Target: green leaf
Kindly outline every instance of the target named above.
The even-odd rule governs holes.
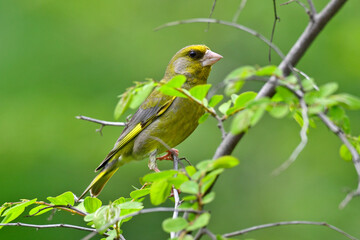
[[[176,76],[171,79],[171,80],[164,84],[165,85],[168,87],[177,88],[181,88],[182,86],[186,81],[186,77],[183,75],[176,75]]]
[[[9,208],[5,211],[3,212],[2,216],[6,216],[5,217],[1,222],[2,223],[8,223],[12,221],[22,214],[27,206],[28,206],[36,202],[37,199],[35,197],[35,199],[23,201],[24,202],[15,205]],[[4,226],[0,226],[0,230],[2,227]]]
[[[330,108],[329,109],[327,115],[334,121],[339,122],[337,121],[342,121],[346,116],[345,110],[342,107],[338,106],[334,106]]]
[[[205,113],[199,118],[198,123],[200,124],[206,121],[206,119],[211,115],[207,112]]]
[[[232,156],[228,155],[229,156],[223,156],[215,160],[214,159],[213,165],[213,169],[224,168],[232,168],[238,165],[239,164],[239,160],[236,158]]]
[[[311,79],[306,78],[302,80],[302,85],[305,91],[310,91],[314,89],[316,85],[314,81],[314,79],[310,78]]]
[[[275,118],[282,118],[286,116],[289,112],[289,108],[288,105],[282,104],[278,104],[274,106],[273,106],[269,112],[270,115]]]
[[[202,199],[202,203],[204,204],[207,204],[211,202],[215,199],[215,192],[212,192],[208,194]]]
[[[46,208],[47,206],[42,205],[38,205],[40,206],[37,206],[33,208],[29,211],[29,215],[32,216],[32,215],[37,216],[41,215],[51,210],[52,210],[52,208]],[[36,214],[36,215],[33,214],[37,213]],[[40,210],[43,209],[45,210]],[[46,209],[44,209],[45,207]]]
[[[123,209],[143,209],[143,204],[140,202],[132,201],[128,201],[130,202],[125,202],[117,205],[118,208]]]
[[[282,98],[282,100],[286,102],[287,103],[293,103],[298,100],[297,99],[297,98],[291,91],[284,87],[280,86],[279,85],[276,89],[276,91],[278,94],[278,96]]]
[[[148,182],[152,182],[160,180],[169,178],[173,176],[179,172],[176,170],[166,170],[164,171],[151,173],[146,175],[143,177],[143,181]]]
[[[73,206],[75,202],[74,200],[74,196],[72,192],[68,191],[56,197],[48,197],[47,200],[49,200],[52,204],[57,205],[69,205]]]
[[[228,100],[228,101],[224,103],[219,106],[219,111],[223,114],[225,115],[228,110],[230,107],[232,102],[230,101],[232,100]]]
[[[183,174],[179,174],[175,177],[169,178],[168,181],[170,184],[174,185],[174,187],[178,189],[182,183],[183,183],[189,180],[187,176]]]
[[[202,100],[205,98],[208,92],[211,87],[211,84],[203,84],[201,85],[197,85],[191,88],[189,91],[191,95],[192,96],[197,99],[201,101]]]
[[[250,124],[251,126],[255,126],[261,119],[265,112],[268,105],[268,102],[265,101],[264,103],[255,107],[254,113],[252,117],[251,118]],[[249,108],[251,104],[252,106],[252,103],[248,106]],[[258,101],[262,99],[257,100]],[[269,100],[268,98],[267,100]]]
[[[201,170],[207,170],[212,166],[213,162],[213,160],[204,160],[200,162],[196,165],[197,170],[198,169]]]
[[[135,88],[133,91],[133,95],[131,99],[129,107],[132,109],[137,109],[141,104],[149,95],[155,86],[155,83],[151,81],[148,82],[140,85],[143,85],[140,87]]]
[[[187,166],[185,169],[185,170],[190,177],[194,175],[193,174],[197,173],[196,172],[196,168],[193,166]]]
[[[188,226],[188,222],[183,218],[182,217],[178,217],[176,218],[169,218],[163,221],[162,226],[162,227],[164,231],[169,233],[172,232],[176,232],[180,231],[184,229]]]
[[[199,186],[198,183],[197,183],[193,181],[186,181],[188,182],[184,182],[180,187],[181,192],[192,194],[197,194],[199,190]]]
[[[97,209],[101,207],[102,203],[100,199],[91,197],[86,197],[84,201],[84,206],[86,210],[88,213],[92,213],[96,211]]]
[[[352,110],[356,110],[360,109],[360,98],[357,97],[346,93],[342,93],[344,94],[339,94],[331,96],[330,98],[335,100],[340,103],[346,108]]]
[[[346,161],[352,161],[352,156],[349,150],[348,149],[345,144],[342,144],[340,148],[339,153],[342,159]]]
[[[238,108],[242,108],[246,106],[251,100],[256,99],[254,98],[258,95],[257,94],[256,92],[249,91],[241,94],[236,98],[234,105],[234,107]]]
[[[255,74],[258,76],[269,76],[273,75],[282,76],[282,74],[281,70],[276,67],[278,66],[272,65],[268,65],[270,66],[266,66],[261,68],[257,70]]]
[[[222,95],[214,95],[214,97],[213,95],[209,101],[209,105],[210,107],[214,107],[219,103],[220,103],[224,96]]]
[[[168,85],[164,85],[159,88],[159,91],[166,95],[180,97],[187,98],[187,96],[186,95],[171,87],[166,86]]]
[[[248,110],[250,109],[246,109],[242,111],[238,113],[237,113],[231,124],[231,128],[230,130],[233,135],[236,135],[242,132],[247,131],[250,126],[252,117],[253,117],[254,113],[255,112]]]
[[[166,201],[166,200],[170,194],[171,190],[171,186],[168,182],[167,179],[160,179],[162,180],[158,180],[153,183],[152,184],[150,190],[150,199],[152,204],[154,205],[158,205]]]
[[[193,231],[197,229],[201,228],[207,225],[208,225],[209,221],[210,221],[210,217],[211,217],[209,213],[203,213],[197,218],[195,220],[190,226],[185,229],[188,231]]]
[[[121,95],[121,97],[115,108],[114,114],[114,118],[117,120],[121,117],[124,112],[128,109],[130,102],[131,99],[133,95],[130,91],[128,91]]]
[[[255,68],[251,66],[244,66],[234,70],[228,74],[224,81],[226,83],[225,94],[228,96],[239,91],[242,87],[244,84],[244,80],[249,77],[255,74]]]
[[[325,97],[329,96],[335,92],[336,92],[338,88],[338,84],[334,82],[330,83],[328,83],[319,87],[319,93],[321,97]]]
[[[144,188],[146,189],[141,189],[135,190],[130,193],[131,198],[136,199],[143,197],[149,194],[150,192],[150,188]]]

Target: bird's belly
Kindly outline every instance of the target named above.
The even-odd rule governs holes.
[[[198,125],[198,120],[204,112],[202,107],[188,99],[182,98],[177,98],[165,113],[153,122],[135,138],[133,148],[133,155],[134,159],[143,159],[153,152],[160,154],[168,149],[165,145],[171,148],[176,146],[184,140],[195,130]]]

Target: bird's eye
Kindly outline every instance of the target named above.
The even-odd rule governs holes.
[[[196,51],[192,50],[189,52],[189,56],[192,58],[196,58],[198,54],[197,53]]]

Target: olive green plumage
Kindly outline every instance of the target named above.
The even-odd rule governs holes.
[[[165,146],[156,139],[160,139],[170,147],[174,147],[179,144],[184,140],[194,131],[198,124],[198,119],[203,115],[204,111],[202,107],[186,98],[175,97],[166,95],[155,89],[140,106],[127,125],[121,134],[114,147],[95,171],[101,170],[81,196],[79,199],[83,197],[90,189],[91,196],[97,196],[110,178],[122,164],[135,160],[140,160],[149,157],[149,169],[156,169],[156,156],[166,151]],[[212,65],[223,57],[213,52],[207,47],[203,45],[192,45],[184,48],[177,52],[171,60],[165,72],[164,78],[161,81],[167,82],[175,76],[180,74],[185,75],[187,79],[182,88],[189,89],[196,85],[205,84],[209,75]]]

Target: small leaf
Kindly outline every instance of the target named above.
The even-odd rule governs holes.
[[[238,165],[239,164],[239,160],[232,156],[228,155],[229,156],[223,156],[215,160],[214,160],[213,164],[213,168],[215,169],[220,168],[232,168]]]
[[[208,194],[202,199],[202,203],[204,204],[207,204],[211,202],[215,199],[215,192],[212,192]]]
[[[31,216],[35,215],[33,216],[38,216],[43,214],[53,209],[51,208],[45,208],[48,206],[41,205],[39,206],[37,206],[33,208],[29,211],[29,215]],[[36,215],[33,214],[37,213],[36,214]],[[45,210],[42,210],[43,209]]]
[[[193,181],[186,181],[188,182],[184,182],[180,187],[181,192],[192,194],[197,194],[199,190],[199,186],[198,183],[197,183]]]
[[[242,132],[247,131],[250,126],[252,117],[253,117],[254,113],[255,112],[248,110],[250,109],[246,109],[242,111],[238,113],[237,113],[231,124],[231,130],[230,130],[232,134],[236,135]]]
[[[356,110],[360,109],[360,98],[357,97],[349,94],[343,93],[344,94],[339,94],[331,96],[330,98],[335,100],[342,104],[345,108],[352,110]]]
[[[136,199],[143,197],[149,194],[150,192],[150,188],[144,188],[146,189],[141,189],[135,190],[130,193],[131,198]]]
[[[167,179],[160,179],[162,180],[158,180],[153,183],[152,184],[150,190],[150,199],[152,204],[154,205],[158,205],[166,201],[166,200],[170,194],[171,190],[171,186],[168,182]]]
[[[224,96],[222,95],[214,95],[214,97],[213,95],[209,101],[209,105],[210,107],[214,107],[219,103],[220,103]]]
[[[196,173],[196,168],[193,166],[187,166],[185,169],[185,170],[190,177],[194,174]]]
[[[238,108],[242,108],[246,106],[251,100],[256,99],[254,98],[258,95],[256,94],[258,93],[249,91],[241,94],[236,98],[234,105],[234,107]]]
[[[122,115],[128,108],[130,103],[130,101],[132,97],[132,93],[129,91],[122,94],[120,99],[115,108],[114,115],[115,120],[118,120]]]
[[[346,116],[345,110],[342,107],[338,106],[334,106],[330,108],[329,109],[329,110],[327,114],[333,121],[339,121],[343,120]]]
[[[276,89],[276,91],[283,100],[284,101],[287,103],[294,103],[292,102],[297,101],[297,98],[291,91],[284,87],[280,86],[279,85]]]
[[[159,91],[166,95],[180,97],[187,98],[187,96],[186,95],[171,87],[166,86],[168,85],[164,85],[159,88]]]
[[[305,91],[310,91],[314,89],[316,85],[314,81],[314,79],[310,78],[311,79],[305,78],[306,79],[302,80],[302,85]]]
[[[163,221],[162,226],[162,227],[164,231],[169,233],[172,232],[176,232],[180,231],[184,229],[188,226],[188,222],[183,218],[182,217],[178,217],[176,218],[169,218]]]
[[[352,156],[349,150],[348,149],[345,144],[342,144],[340,148],[339,153],[342,159],[346,161],[352,161]]]
[[[8,223],[12,221],[22,214],[27,206],[28,206],[36,202],[37,198],[31,200],[27,200],[19,204],[16,204],[16,205],[9,208],[5,211],[3,212],[2,216],[6,216],[5,217],[1,222],[2,223]],[[0,230],[2,227],[4,226],[0,226]]]
[[[209,225],[208,224],[210,220],[210,214],[208,213],[203,213],[197,218],[195,220],[190,226],[185,229],[188,231],[193,231],[197,229],[201,228],[207,225]]]
[[[91,197],[86,197],[84,201],[84,206],[86,210],[88,213],[92,213],[96,211],[97,209],[101,207],[102,203],[100,199]]]
[[[205,113],[199,118],[198,123],[200,124],[206,121],[206,120],[210,115],[211,114],[207,112]]]
[[[129,202],[122,203],[117,205],[118,208],[121,209],[141,209],[143,208],[143,204],[140,202],[133,201],[129,201]]]
[[[170,184],[174,185],[174,187],[178,189],[182,183],[183,183],[189,180],[187,176],[183,174],[179,174],[175,177],[169,178],[168,181]]]
[[[196,165],[197,170],[198,169],[201,170],[207,170],[212,166],[213,162],[213,160],[204,160],[200,162]]]
[[[176,76],[171,79],[171,80],[164,84],[165,85],[169,87],[176,88],[181,88],[184,83],[186,82],[186,77],[183,75],[176,75]]]
[[[74,200],[74,196],[72,192],[68,191],[56,197],[48,197],[47,200],[49,200],[52,204],[57,205],[69,205],[73,206],[75,202]]]
[[[169,178],[173,176],[179,172],[176,170],[166,170],[164,171],[151,173],[146,175],[143,177],[143,181],[148,182],[152,182],[160,180]]]
[[[268,65],[270,66],[266,66],[261,68],[257,70],[255,74],[258,76],[269,76],[273,75],[282,76],[282,74],[281,70],[276,67],[278,66],[272,65]]]
[[[141,104],[149,95],[154,88],[155,87],[155,83],[151,81],[148,82],[141,85],[143,86],[135,88],[133,91],[133,95],[131,99],[129,107],[132,109],[137,109]]]
[[[204,84],[200,85],[197,85],[193,87],[189,90],[190,94],[195,98],[201,101],[202,100],[205,98],[208,92],[211,87],[211,84]]]
[[[228,110],[230,107],[232,102],[230,101],[232,100],[228,100],[228,101],[224,103],[219,106],[219,111],[223,114],[225,115]]]
[[[330,83],[328,83],[324,85],[320,86],[319,91],[319,93],[321,97],[325,97],[329,96],[335,92],[336,92],[338,88],[338,84],[334,82]]]
[[[289,112],[289,108],[288,105],[282,104],[278,104],[274,106],[273,106],[269,112],[270,115],[275,118],[282,118],[286,116]]]

